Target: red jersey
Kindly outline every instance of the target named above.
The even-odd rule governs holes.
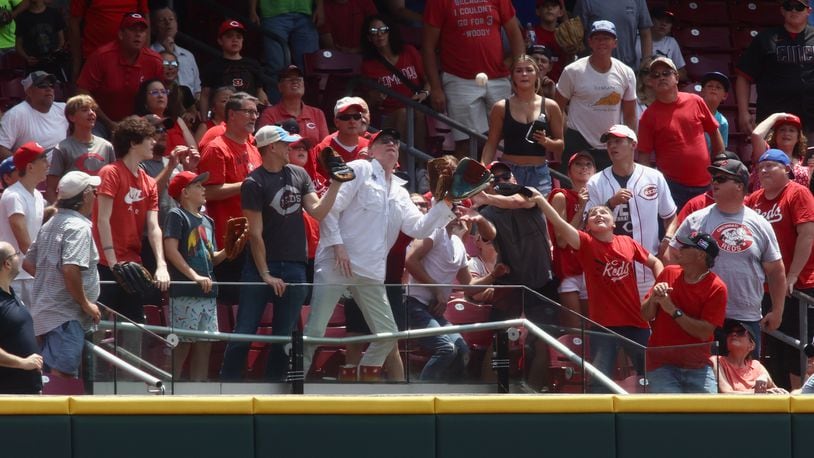
[[[312,217],[307,212],[303,211],[302,214],[304,219],[304,223],[307,246],[307,255],[308,259],[315,259],[315,254],[319,239],[319,226],[320,222]]]
[[[550,240],[554,242],[553,255],[553,266],[555,274],[558,279],[562,280],[568,277],[576,276],[582,274],[582,268],[577,257],[576,251],[569,244],[564,248],[559,248],[556,243],[556,235],[552,224],[547,224],[548,228]],[[549,202],[553,202],[553,197],[558,194],[562,194],[565,198],[566,202],[566,220],[569,222],[573,219],[579,209],[579,198],[578,193],[570,189],[556,188],[551,191],[548,197]]]
[[[629,236],[614,235],[610,243],[600,241],[587,233],[579,231],[580,248],[576,253],[584,272],[589,304],[589,317],[594,321],[604,326],[631,326],[648,329],[648,323],[641,318],[641,304],[633,262],[647,263],[649,252]]]
[[[198,173],[209,172],[209,177],[205,185],[218,185],[230,183],[241,183],[251,171],[260,166],[262,162],[259,152],[256,147],[249,142],[240,144],[230,139],[225,135],[221,135],[210,142],[201,152],[201,159],[198,166]],[[241,195],[239,193],[221,200],[211,200],[206,203],[207,213],[215,221],[215,233],[218,246],[225,246],[225,232],[227,220],[234,217],[242,216]]]
[[[679,227],[686,217],[696,211],[714,204],[714,199],[709,191],[705,193],[694,197],[687,201],[684,206],[681,208],[676,217],[676,227]]]
[[[77,82],[77,87],[88,91],[97,102],[104,113],[112,120],[117,122],[134,113],[133,104],[140,85],[143,81],[155,78],[163,79],[163,61],[160,55],[148,48],[142,48],[134,63],[130,63],[124,60],[117,41],[113,41],[102,46],[89,56],[82,69]]]
[[[809,222],[814,222],[814,198],[809,189],[795,182],[790,181],[777,197],[770,200],[765,197],[765,189],[759,189],[745,198],[745,205],[753,209],[760,214],[771,224],[777,238],[787,274],[793,258],[795,245],[797,240],[797,225]],[[796,286],[800,288],[814,288],[814,257],[809,256],[808,260],[800,273]]]
[[[336,141],[337,133],[334,133],[327,136],[318,144],[309,151],[309,158],[304,167],[314,182],[315,188],[318,194],[322,195],[329,185],[329,174],[318,163],[317,158],[320,151],[329,146],[339,153],[345,162],[349,162],[360,158],[360,154],[366,151],[369,143],[367,138],[360,136],[357,145],[353,150],[349,151],[342,146]]]
[[[72,18],[84,19],[82,30],[82,55],[86,58],[98,48],[117,39],[121,21],[126,13],[133,12],[142,12],[147,20],[149,17],[148,0],[79,0],[70,2],[70,14]]]
[[[391,89],[409,98],[414,95],[414,91],[403,83],[401,79],[378,59],[368,59],[362,62],[361,74],[367,78],[374,79],[381,85]],[[410,45],[405,45],[394,67],[399,70],[404,78],[412,82],[415,87],[423,88],[425,80],[425,73],[422,58],[417,49]],[[388,113],[405,106],[401,102],[389,97],[382,102],[381,109]]]
[[[103,167],[97,175],[102,179],[97,191],[99,195],[107,196],[113,200],[110,224],[114,250],[118,262],[124,262],[129,261],[141,263],[142,237],[146,228],[147,215],[149,211],[158,211],[158,194],[155,180],[139,167],[135,177],[121,160]],[[93,227],[93,237],[100,255],[99,263],[108,266],[98,231],[98,206],[94,206],[92,215]]]
[[[655,100],[643,113],[639,123],[638,138],[638,149],[645,153],[655,153],[656,166],[668,180],[685,186],[702,187],[709,185],[711,179],[707,169],[710,164],[710,158],[704,133],[714,134],[718,127],[718,123],[702,98],[695,94],[679,92],[675,102],[667,104]]]
[[[311,147],[316,144],[329,135],[325,114],[321,109],[301,103],[301,112],[299,116],[288,113],[284,108],[281,102],[264,110],[258,121],[257,128],[267,125],[278,125],[287,120],[291,119],[295,119],[300,129],[299,135],[306,139]]]
[[[556,82],[559,78],[566,64],[566,55],[556,40],[554,31],[549,31],[537,25],[534,29],[536,37],[536,44],[542,44],[552,51],[551,65],[551,69],[547,76]]]
[[[330,33],[335,45],[345,48],[350,48],[355,49],[360,47],[360,31],[366,17],[372,15],[378,14],[378,10],[371,0],[348,0],[341,3],[336,0],[325,0],[323,3],[324,17],[329,18],[319,29],[320,34]]]
[[[711,271],[698,283],[690,284],[685,281],[682,268],[676,265],[665,266],[655,283],[665,282],[673,288],[669,296],[673,303],[689,317],[709,322],[717,327],[722,327],[725,317],[727,294],[727,287],[717,275]],[[679,348],[657,349],[652,347],[661,347],[697,344],[714,341],[712,333],[707,339],[699,339],[688,334],[673,318],[659,307],[652,325],[652,333],[649,339],[647,355],[647,370],[653,370],[664,365],[669,365],[693,369],[710,365],[710,345],[702,345]]]
[[[515,10],[510,0],[481,0],[477,2],[454,0],[434,0],[426,3],[423,17],[425,24],[440,29],[439,47],[441,51],[440,60],[444,71],[465,79],[474,79],[477,74],[483,72],[490,78],[507,77],[509,72],[503,61],[503,48],[501,36],[501,27],[515,17]]]

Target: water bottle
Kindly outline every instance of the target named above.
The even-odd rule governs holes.
[[[534,31],[532,23],[531,24],[530,22],[526,24],[526,33],[529,47],[530,46],[536,44],[536,32]]]

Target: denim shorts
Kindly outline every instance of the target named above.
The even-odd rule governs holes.
[[[66,322],[41,336],[43,344],[41,350],[44,365],[60,372],[77,376],[84,346],[84,336],[85,332],[79,322],[75,320]]]

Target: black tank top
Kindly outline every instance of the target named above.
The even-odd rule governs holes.
[[[502,132],[503,136],[505,154],[521,156],[546,156],[546,149],[537,143],[529,143],[525,138],[533,122],[524,124],[517,121],[511,116],[509,97],[505,101],[505,112]],[[545,98],[543,98],[541,110],[545,111]]]

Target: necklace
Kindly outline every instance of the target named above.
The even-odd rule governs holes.
[[[700,275],[693,281],[686,280],[687,283],[690,284],[694,284],[698,283],[706,277],[710,272],[710,270],[706,270],[705,272]]]

